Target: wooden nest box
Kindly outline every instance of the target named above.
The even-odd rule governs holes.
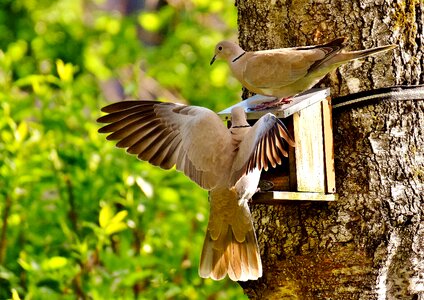
[[[331,107],[331,100],[329,96],[329,88],[326,89],[313,89],[301,95],[294,97],[290,103],[277,108],[261,111],[249,111],[249,108],[259,96],[254,96],[235,105],[244,107],[247,112],[247,118],[251,125],[263,115],[269,112],[273,113],[285,123],[295,140],[296,147],[290,149],[288,158],[283,158],[283,165],[262,172],[259,188],[262,190],[253,197],[253,202],[272,203],[277,203],[284,200],[329,201],[334,201],[337,197],[335,190],[335,179],[332,124]],[[219,113],[222,119],[229,122],[233,106]]]

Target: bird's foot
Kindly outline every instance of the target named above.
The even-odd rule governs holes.
[[[286,97],[288,98],[282,98],[279,100],[281,104],[288,104],[292,102],[292,98],[290,97]]]
[[[259,104],[258,104],[254,107],[250,108],[250,110],[254,111],[258,111],[265,110],[281,106],[286,104],[291,103],[292,99],[291,97],[286,97],[288,98],[276,98],[275,100],[263,102]]]

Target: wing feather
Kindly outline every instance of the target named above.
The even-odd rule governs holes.
[[[260,118],[255,124],[245,135],[239,146],[239,150],[235,158],[232,166],[231,175],[229,186],[234,186],[236,183],[242,176],[255,169],[266,170],[271,166],[282,163],[281,156],[287,156],[287,150],[288,146],[294,147],[295,144],[283,122],[272,114],[268,113]]]
[[[308,47],[285,48],[260,51],[255,52],[247,61],[243,74],[244,81],[249,85],[262,89],[274,89],[286,86],[297,81],[316,69],[323,63],[339,52],[344,46],[344,38],[340,38],[325,44]]]
[[[205,108],[172,103],[167,103],[156,101],[141,101],[122,101],[106,106],[101,110],[109,114],[99,118],[98,122],[109,123],[98,130],[102,133],[111,133],[107,136],[107,140],[117,140],[117,147],[127,148],[128,153],[137,155],[139,159],[147,161],[168,170],[174,166],[202,187],[206,189],[210,189],[215,186],[222,176],[231,166],[233,147],[231,143],[231,134],[217,115],[213,112]]]

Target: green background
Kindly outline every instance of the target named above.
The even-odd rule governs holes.
[[[96,132],[100,126],[95,120],[101,115],[100,108],[114,101],[144,97],[204,106],[217,112],[240,100],[241,86],[231,77],[227,66],[222,62],[209,66],[215,44],[225,38],[236,40],[236,9],[232,1],[193,0],[189,1],[169,1],[160,7],[136,9],[124,14],[101,1],[63,0],[59,1],[41,0],[0,0],[0,295],[1,299],[245,299],[239,285],[227,279],[219,282],[198,278],[197,269],[209,212],[207,193],[176,171],[165,171],[130,156]]]

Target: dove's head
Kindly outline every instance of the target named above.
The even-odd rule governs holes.
[[[229,62],[233,61],[245,53],[245,52],[241,47],[234,43],[230,41],[221,41],[216,45],[215,49],[215,53],[210,63],[212,65],[215,60],[220,58],[228,61]]]

